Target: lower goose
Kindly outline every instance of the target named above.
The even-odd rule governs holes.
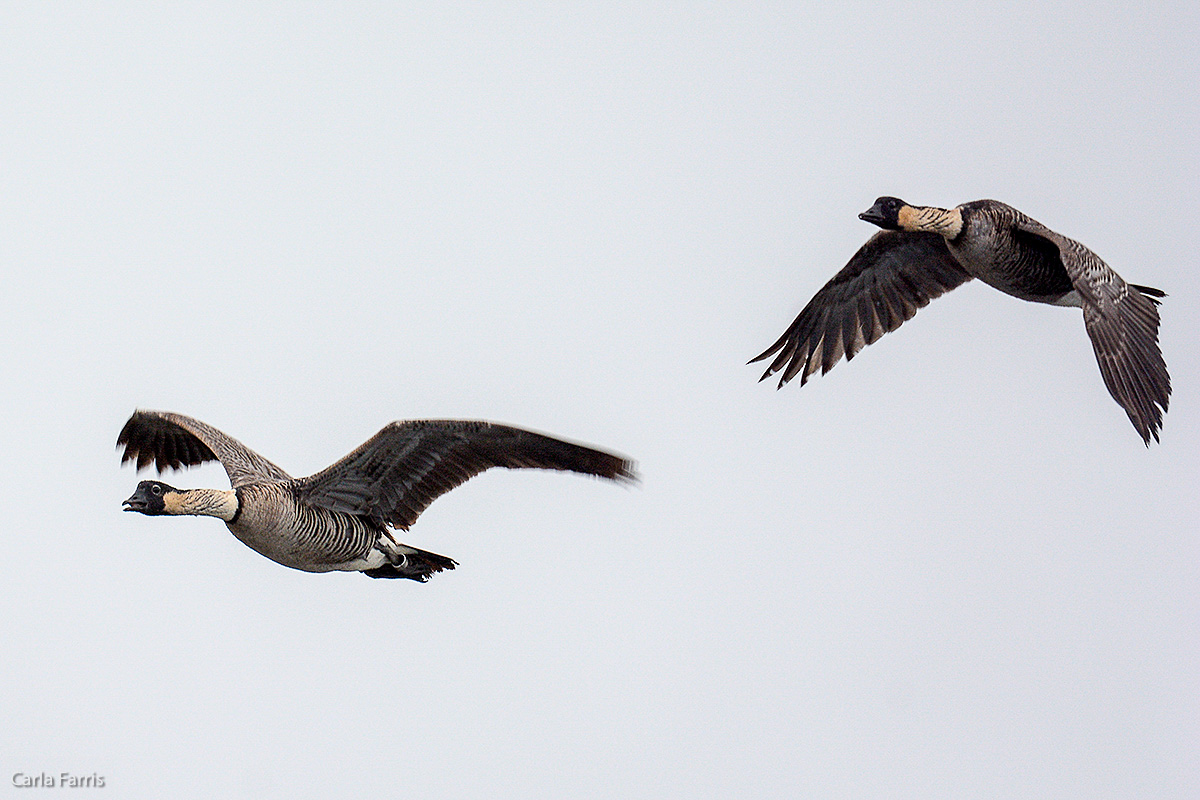
[[[1087,247],[1051,230],[1012,207],[994,200],[978,200],[949,209],[913,206],[895,197],[880,197],[860,218],[883,228],[812,298],[782,337],[750,363],[775,356],[761,379],[781,372],[779,387],[800,374],[802,384],[818,369],[826,373],[844,356],[849,360],[865,346],[897,328],[931,300],[974,278],[1022,300],[1080,308],[1107,389],[1125,411],[1144,443],[1157,439],[1171,391],[1170,380],[1158,343],[1159,316],[1157,307],[1164,291],[1128,283]]]
[[[308,572],[359,571],[373,578],[404,578],[424,582],[435,572],[455,568],[455,560],[400,543],[388,527],[406,531],[434,499],[490,467],[566,470],[629,483],[638,480],[632,462],[620,456],[518,428],[478,421],[440,420],[393,422],[337,463],[309,477],[296,479],[236,440],[202,422],[180,414],[139,410],[132,415],[119,435],[118,446],[125,445],[122,462],[135,461],[138,471],[154,463],[160,472],[219,460],[229,477],[232,489],[178,489],[156,480],[141,481],[123,509],[149,515],[196,515],[222,518],[234,536],[259,553],[283,565]]]

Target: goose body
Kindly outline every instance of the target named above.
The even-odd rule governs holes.
[[[636,481],[633,464],[623,457],[523,429],[479,421],[443,420],[393,422],[337,463],[309,477],[296,479],[236,440],[198,420],[180,414],[139,410],[131,416],[117,439],[125,447],[121,462],[135,461],[138,470],[153,464],[161,472],[218,460],[226,470],[232,489],[177,489],[159,481],[144,480],[124,503],[125,510],[151,515],[195,515],[220,517],[236,538],[264,556],[283,565],[308,572],[360,571],[371,577],[427,580],[433,573],[456,567],[452,559],[402,544],[393,534],[393,529],[406,530],[435,498],[490,467],[562,469],[619,481]]]
[[[1088,247],[1047,228],[1011,206],[994,200],[979,200],[948,209],[912,206],[897,198],[883,196],[859,218],[882,227],[811,300],[784,334],[750,363],[774,357],[761,379],[780,373],[779,387],[800,374],[802,386],[817,369],[827,372],[844,356],[849,360],[866,345],[900,326],[931,300],[974,278],[1021,300],[1080,308],[1106,387],[1126,413],[1145,443],[1157,438],[1169,402],[1170,380],[1158,343],[1160,290],[1127,283]]]

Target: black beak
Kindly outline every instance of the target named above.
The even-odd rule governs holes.
[[[134,511],[144,513],[149,507],[144,490],[138,489],[131,497],[122,502],[123,511]]]
[[[879,226],[883,226],[886,222],[886,217],[881,207],[881,204],[877,202],[869,209],[863,212],[858,215],[860,219]]]

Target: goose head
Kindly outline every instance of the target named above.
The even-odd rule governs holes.
[[[884,196],[877,199],[870,209],[859,214],[859,218],[886,230],[899,230],[901,227],[899,218],[901,209],[909,206],[906,202],[896,197]]]
[[[143,480],[138,485],[134,493],[122,503],[124,511],[133,511],[152,516],[168,514],[165,497],[172,494],[178,495],[180,491],[160,481],[150,480]]]

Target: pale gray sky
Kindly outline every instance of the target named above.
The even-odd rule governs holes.
[[[0,339],[4,353],[0,477],[6,515],[0,545],[0,794],[16,772],[105,776],[107,797],[1188,798],[1200,796],[1200,542],[1196,215],[1200,12],[1194,4],[509,4],[402,8],[393,3],[53,4],[6,3],[0,33]],[[645,483],[631,490],[563,474],[493,471],[435,502],[405,539],[462,563],[427,584],[294,572],[255,555],[212,519],[154,519],[120,512],[139,476],[119,466],[114,437],[135,407],[180,411],[216,425],[299,476],[325,467],[394,418],[465,417],[519,424],[624,452],[638,459]],[[941,206],[992,196],[1087,244],[1128,280],[1166,289],[1161,343],[1176,387],[1159,444],[1146,449],[1103,385],[1078,311],[1022,303],[976,283],[962,287],[827,376],[777,392],[743,362],[766,347],[875,229],[855,217],[881,193]],[[227,485],[219,467],[166,476],[180,486]]]

